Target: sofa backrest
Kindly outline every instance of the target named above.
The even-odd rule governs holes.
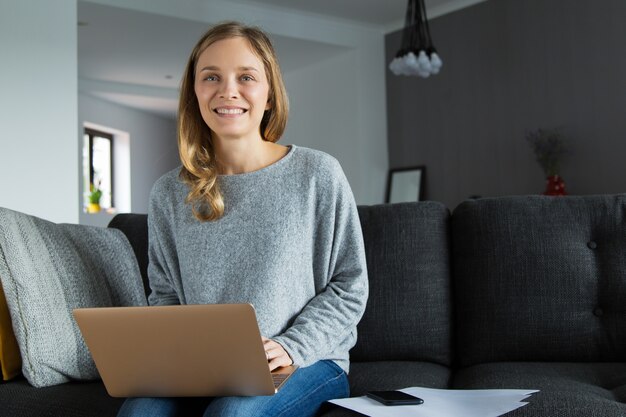
[[[432,202],[421,202],[389,205],[360,206],[359,211],[364,237],[369,277],[370,293],[365,313],[358,327],[358,340],[351,352],[352,360],[361,361],[386,360],[422,360],[449,365],[452,360],[452,314],[450,280],[449,231],[449,212],[443,204]],[[126,234],[137,256],[147,293],[149,289],[147,282],[148,247],[147,215],[142,214],[118,214],[108,226],[120,229]]]
[[[144,291],[148,297],[150,290],[147,273],[148,261],[148,227],[146,214],[139,214],[123,213],[115,216],[107,226],[121,230],[127,237],[132,247],[138,262],[139,267],[144,285]]]
[[[450,280],[449,229],[449,212],[443,204],[432,202],[419,202],[388,205],[360,206],[359,211],[364,237],[370,289],[366,310],[358,328],[357,345],[351,350],[351,361],[418,360],[450,365],[452,358],[452,314]]]
[[[626,357],[626,195],[611,196],[559,197],[530,196],[483,199],[464,202],[454,210],[451,223],[453,248],[453,285],[455,294],[456,336],[456,352],[461,366],[494,361],[625,361]]]

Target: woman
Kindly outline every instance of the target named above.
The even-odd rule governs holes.
[[[353,195],[338,162],[327,154],[302,147],[276,145],[286,126],[288,110],[287,98],[276,56],[269,39],[258,29],[231,22],[212,27],[198,42],[189,59],[182,83],[178,117],[179,147],[182,166],[158,179],[151,193],[149,215],[149,276],[152,291],[149,298],[150,305],[226,303],[252,303],[255,307],[270,370],[293,364],[300,367],[275,396],[209,398],[204,416],[313,416],[324,401],[349,395],[346,372],[349,366],[349,350],[356,342],[356,326],[365,308],[368,288],[362,234]],[[185,400],[165,398],[139,398],[126,400],[119,415],[176,415]]]

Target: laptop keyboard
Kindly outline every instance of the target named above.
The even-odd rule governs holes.
[[[282,383],[289,375],[290,374],[286,374],[282,373],[284,374],[272,374],[272,377],[275,389],[276,388],[278,388]]]

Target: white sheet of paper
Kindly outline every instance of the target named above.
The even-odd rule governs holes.
[[[404,406],[386,406],[364,396],[360,397],[332,400],[330,402],[372,417],[392,417],[398,415],[398,411],[402,409],[402,416],[413,417],[496,417],[528,404],[523,401],[538,390],[515,390],[511,389],[497,390],[445,390],[416,387],[411,387],[399,390],[423,399],[425,404]]]

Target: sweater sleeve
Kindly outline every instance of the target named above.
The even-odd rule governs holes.
[[[148,216],[149,250],[148,276],[151,289],[148,299],[149,305],[173,305],[180,304],[180,298],[175,289],[173,282],[174,275],[179,273],[178,260],[176,253],[174,233],[172,225],[172,215],[167,210],[165,194],[162,188],[162,182],[158,181],[151,191]]]
[[[326,287],[308,302],[286,331],[273,339],[282,345],[290,355],[295,364],[303,367],[325,358],[333,359],[328,355],[340,346],[348,350],[356,343],[356,326],[363,314],[368,296],[368,281],[364,245],[360,221],[352,192],[339,163],[335,161],[335,181],[330,190],[322,190],[318,198],[328,200],[320,203],[324,208],[316,213],[317,231],[315,240],[316,254],[324,258],[327,266]]]

